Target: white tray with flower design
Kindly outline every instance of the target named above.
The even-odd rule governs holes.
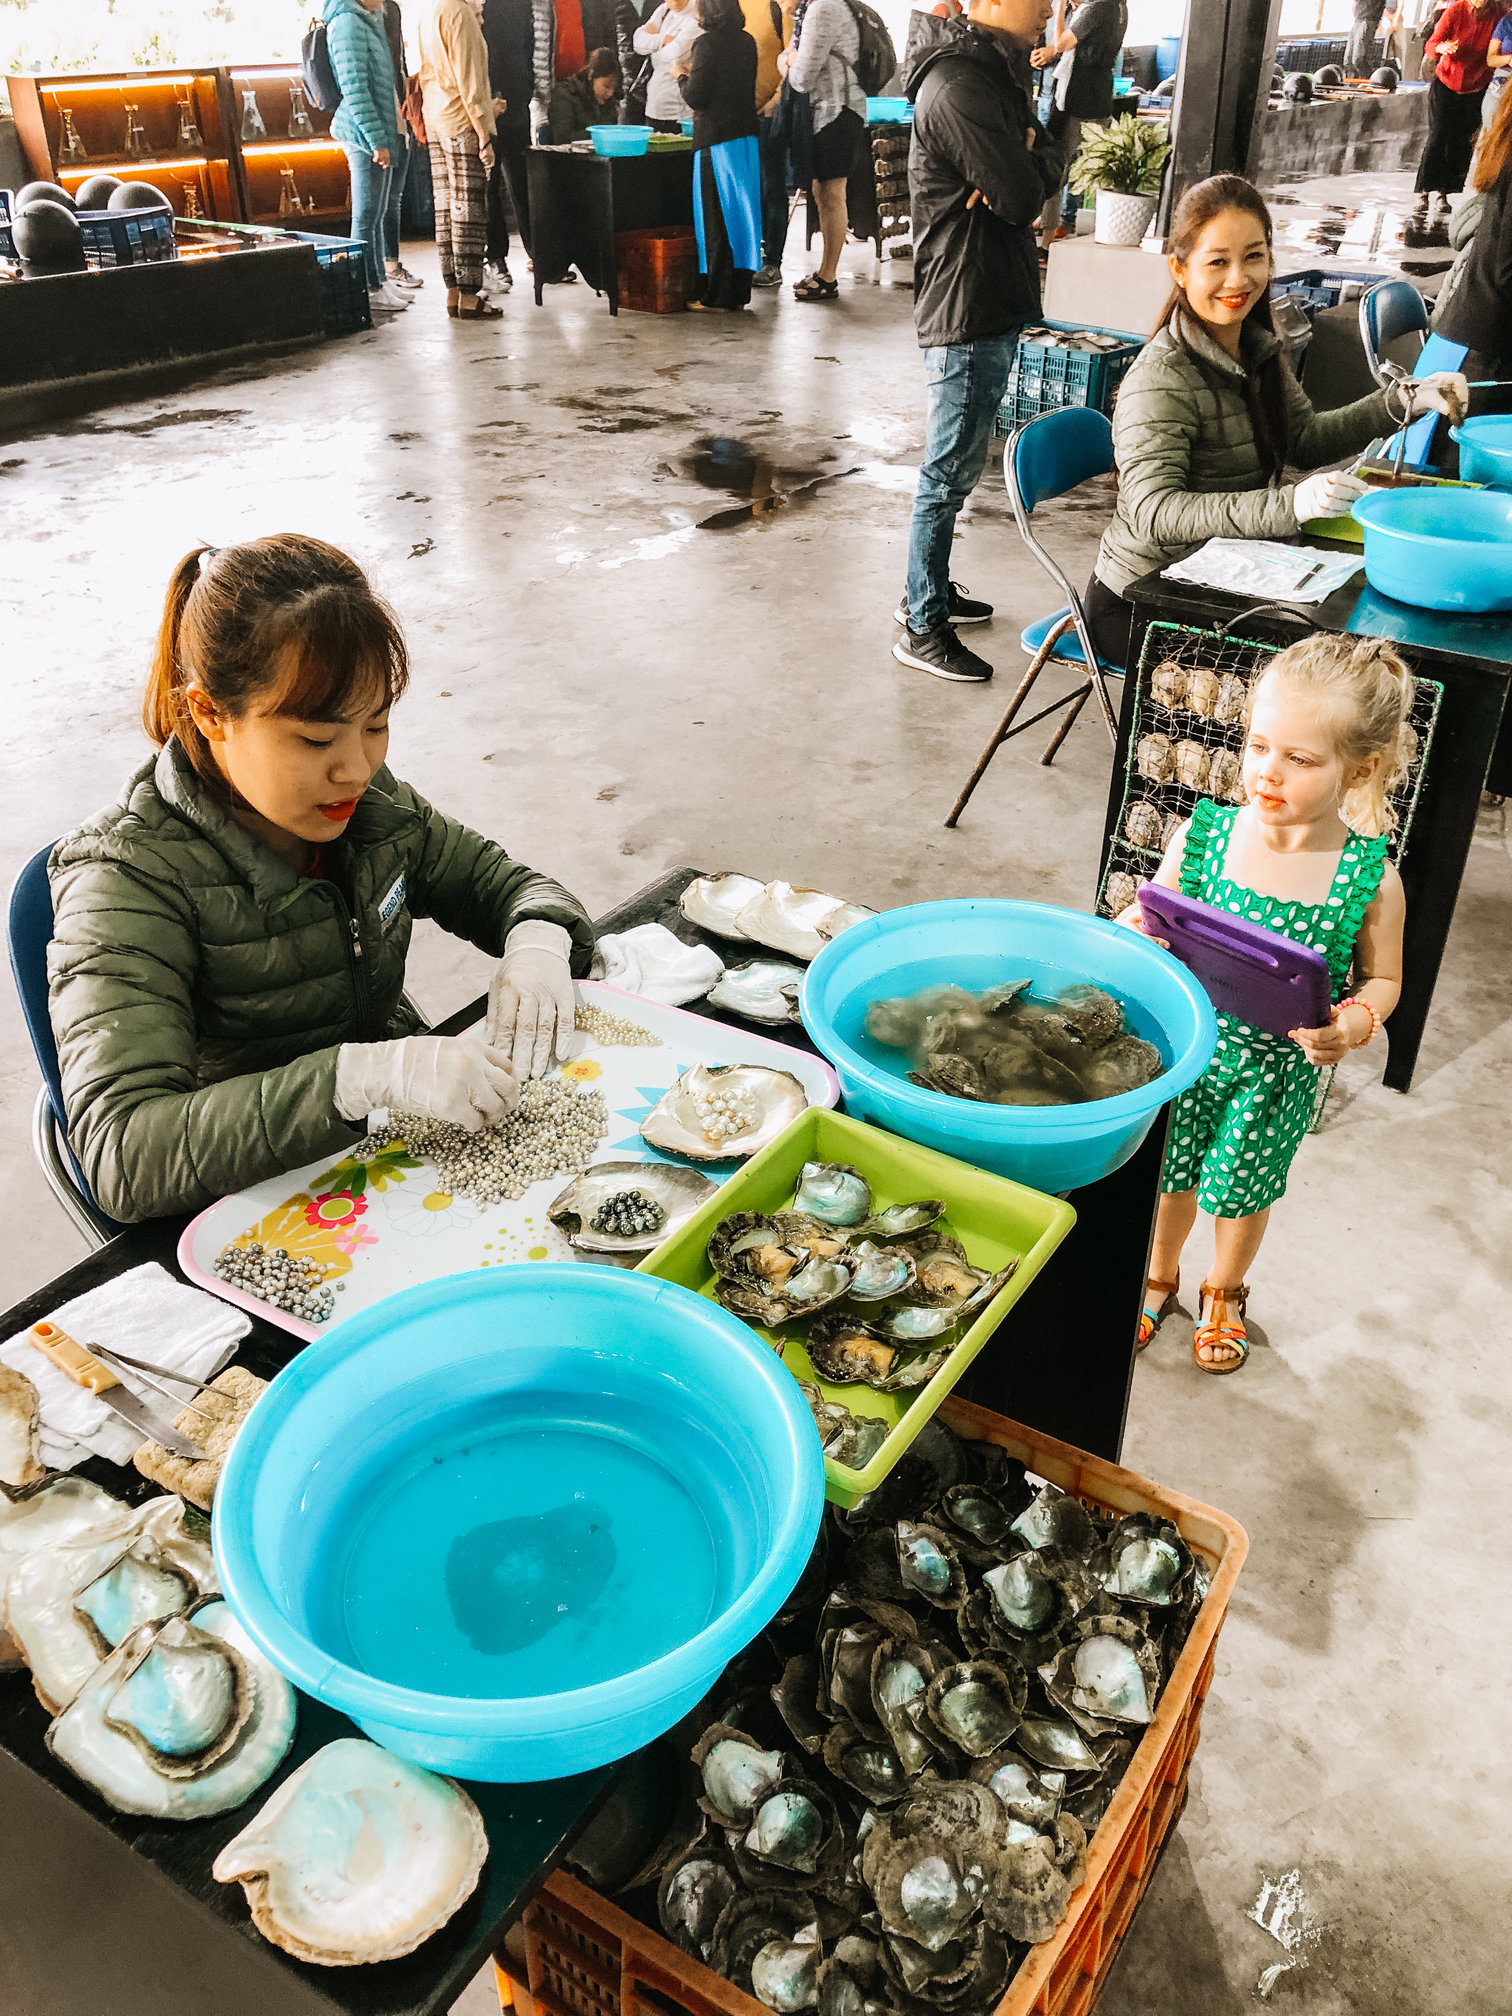
[[[549,1205],[570,1178],[562,1174],[536,1184],[519,1197],[486,1207],[442,1190],[436,1168],[395,1143],[366,1157],[327,1158],[250,1187],[209,1207],[186,1226],[177,1253],[187,1279],[306,1340],[402,1289],[446,1275],[519,1262],[578,1258],[546,1216]],[[643,1141],[638,1124],[684,1070],[694,1065],[762,1064],[794,1074],[812,1105],[836,1106],[839,1086],[829,1066],[817,1055],[591,981],[580,985],[581,997],[657,1036],[656,1047],[607,1045],[580,1033],[577,1057],[560,1069],[560,1076],[602,1091],[609,1113],[609,1130],[593,1160],[678,1161]],[[337,1296],[332,1318],[318,1326],[223,1282],[214,1272],[215,1260],[228,1244],[253,1240],[316,1260]],[[741,1165],[735,1160],[696,1165],[713,1180],[721,1183]]]

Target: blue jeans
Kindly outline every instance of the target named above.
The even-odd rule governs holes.
[[[789,207],[787,183],[788,148],[785,126],[780,113],[769,116],[758,116],[758,139],[761,175],[762,257],[764,265],[780,267],[789,224]]]
[[[349,164],[351,189],[351,236],[363,242],[367,280],[370,290],[382,286],[385,276],[382,237],[392,169],[378,166],[367,150],[354,145],[343,145]]]
[[[957,514],[983,474],[993,422],[1005,392],[1016,352],[1019,330],[924,351],[928,392],[925,456],[919,475],[910,530],[906,595],[910,629],[916,636],[944,628],[948,620],[949,561]]]
[[[398,145],[391,153],[390,183],[384,213],[381,249],[384,260],[397,262],[399,258],[401,225],[401,206],[412,157],[413,143],[407,131],[402,131]]]

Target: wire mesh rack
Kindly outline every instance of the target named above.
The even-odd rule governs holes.
[[[1171,837],[1203,795],[1227,803],[1244,802],[1241,767],[1248,688],[1282,647],[1168,622],[1153,622],[1146,632],[1138,669],[1123,798],[1098,893],[1098,914],[1114,916],[1134,900],[1139,884],[1154,875]],[[1387,800],[1392,817],[1388,852],[1394,861],[1405,848],[1424,780],[1443,689],[1438,682],[1418,676],[1408,726],[1407,761]]]

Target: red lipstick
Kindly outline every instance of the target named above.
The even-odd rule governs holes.
[[[322,805],[318,808],[324,817],[334,823],[343,823],[350,819],[356,808],[358,800],[354,798],[336,803]]]

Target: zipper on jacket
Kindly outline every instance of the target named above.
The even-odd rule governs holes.
[[[356,916],[346,902],[340,890],[334,883],[329,883],[339,913],[345,917],[349,935],[349,962],[354,995],[357,1011],[357,1030],[360,1038],[367,1039],[370,1007],[366,976],[365,953]]]

